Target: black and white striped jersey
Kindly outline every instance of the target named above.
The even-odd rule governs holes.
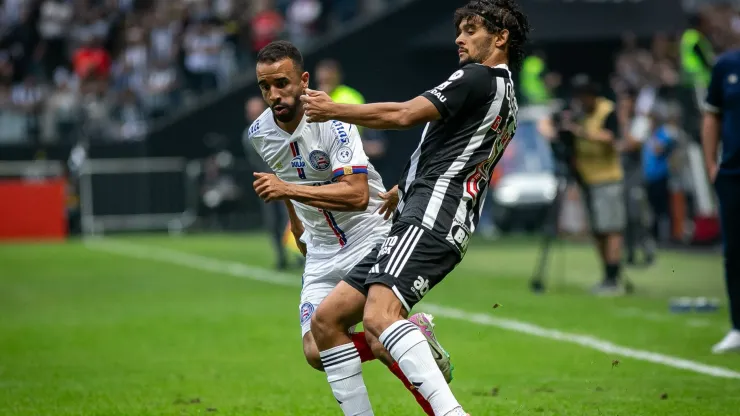
[[[442,84],[422,94],[433,103],[442,116],[440,120],[428,123],[425,127],[419,144],[405,168],[398,183],[401,200],[393,220],[410,223],[421,227],[442,238],[459,250],[461,257],[465,254],[469,238],[478,223],[493,169],[516,131],[518,107],[510,71],[506,65],[491,67],[478,64],[469,64],[454,73]]]

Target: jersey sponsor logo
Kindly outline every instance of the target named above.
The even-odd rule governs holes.
[[[470,239],[470,232],[469,228],[456,219],[453,221],[453,225],[448,236],[448,240],[453,242],[457,247],[461,253],[465,253]]]
[[[283,169],[283,165],[282,162],[277,162],[276,165],[276,169],[279,170]]]
[[[446,102],[447,98],[437,89],[436,88],[429,91],[430,93],[431,94],[436,97],[439,101],[443,103]]]
[[[378,254],[378,257],[390,254],[394,246],[397,244],[398,240],[398,236],[390,236],[384,241]]]
[[[300,321],[301,325],[302,325],[310,321],[315,309],[313,305],[309,302],[306,302],[301,305],[300,310]]]
[[[290,163],[292,168],[300,169],[301,168],[305,168],[306,165],[304,160],[302,156],[301,157],[300,155],[293,158]]]
[[[330,168],[331,166],[329,155],[325,152],[320,150],[313,150],[309,155],[309,161],[312,167],[316,170],[320,171],[324,171]]]
[[[431,93],[437,97],[441,102],[445,102],[447,98],[442,95],[440,91],[442,91],[452,84],[453,81],[460,79],[464,75],[464,71],[458,70],[449,77],[447,81],[444,82],[435,88],[429,91]]]
[[[338,121],[332,121],[332,125],[334,128],[335,134],[336,132],[337,140],[342,144],[348,144],[350,140],[350,138],[342,123]]]
[[[430,290],[429,280],[419,275],[412,285],[411,290],[416,295],[419,300]]]
[[[306,179],[305,169],[305,162],[299,148],[298,143],[294,141],[290,143],[290,147],[293,158],[291,162],[291,167],[295,168],[297,172],[300,179]]]
[[[352,150],[348,147],[347,146],[343,146],[338,150],[337,155],[337,160],[342,163],[347,163],[351,161],[352,159],[353,154]]]

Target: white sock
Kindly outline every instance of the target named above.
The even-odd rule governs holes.
[[[452,393],[433,357],[427,340],[418,328],[407,320],[401,320],[394,323],[381,334],[379,340],[390,353],[408,379],[429,402],[436,415],[440,416],[464,414],[460,405]]]
[[[345,416],[373,416],[367,389],[362,376],[361,361],[359,354],[352,342],[320,352],[322,363],[333,393]]]

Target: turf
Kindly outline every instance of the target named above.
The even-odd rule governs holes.
[[[300,271],[294,271],[295,287],[271,284],[152,259],[135,258],[90,249],[80,242],[59,244],[0,245],[0,415],[307,415],[341,415],[322,374],[308,367],[302,357],[298,319]],[[728,329],[726,308],[714,313],[671,314],[667,303],[672,296],[716,296],[724,302],[721,259],[715,254],[662,253],[653,269],[628,271],[639,291],[632,297],[608,299],[590,297],[587,289],[601,275],[591,247],[569,244],[555,249],[549,291],[543,295],[530,294],[527,283],[537,254],[532,242],[507,240],[489,244],[473,241],[469,254],[457,270],[426,297],[425,302],[600,338],[620,345],[655,352],[740,371],[740,355],[712,356],[708,350]],[[457,366],[452,389],[472,415],[738,415],[740,380],[719,378],[592,350],[573,344],[438,316],[435,320],[439,337]],[[159,248],[267,268],[274,263],[268,241],[260,235],[185,236],[180,238],[144,236],[117,239],[155,252]],[[365,375],[376,415],[422,415],[412,398],[380,363],[366,363]]]

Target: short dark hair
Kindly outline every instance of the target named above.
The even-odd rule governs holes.
[[[290,42],[281,40],[271,42],[260,50],[257,56],[257,62],[271,64],[286,59],[291,59],[298,72],[303,72],[304,64],[302,55],[298,48]]]
[[[515,0],[470,0],[467,5],[456,10],[454,18],[455,27],[458,28],[462,21],[477,17],[481,18],[487,31],[492,34],[504,29],[509,30],[509,63],[514,69],[519,69],[524,59],[525,49],[530,29],[528,20]]]

